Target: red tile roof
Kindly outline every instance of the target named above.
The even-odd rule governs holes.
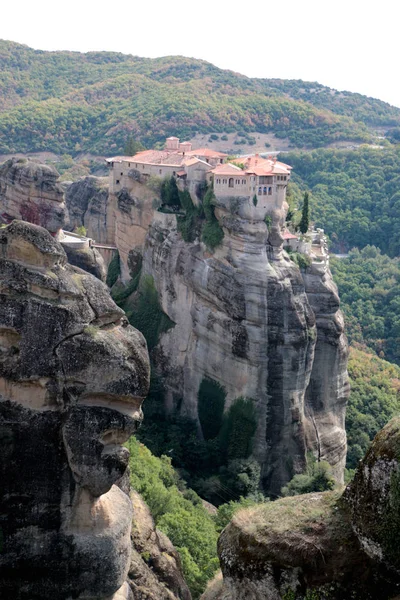
[[[200,148],[198,149],[194,149],[186,153],[187,155],[194,156],[202,156],[210,158],[223,158],[228,156],[229,155],[207,148]]]
[[[228,175],[243,176],[247,174],[241,169],[235,165],[229,163],[225,164],[218,165],[210,172],[216,175]]]
[[[249,173],[253,173],[259,176],[278,174],[284,174],[289,175],[292,167],[276,160],[271,158],[264,158],[256,154],[248,157],[238,157],[231,162],[244,163],[245,171]]]
[[[291,239],[298,239],[298,236],[297,236],[286,230],[280,234],[282,235],[282,236],[284,240]]]

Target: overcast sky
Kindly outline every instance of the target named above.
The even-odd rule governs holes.
[[[400,86],[398,74],[400,3],[396,0],[383,0],[372,2],[365,0],[285,0],[274,3],[262,0],[236,2],[232,0],[169,2],[165,0],[118,1],[68,0],[64,2],[51,2],[47,0],[3,0],[1,8],[0,38],[15,41],[37,49],[86,51],[97,50],[116,51],[149,57],[181,55],[204,59],[222,68],[228,68],[252,77],[300,79],[318,82],[333,88],[357,92],[381,99],[400,107]]]

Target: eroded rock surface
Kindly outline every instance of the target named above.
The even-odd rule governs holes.
[[[0,502],[0,595],[8,600],[64,600],[71,598],[100,600],[131,597],[126,581],[130,564],[132,504],[130,498],[117,485],[127,466],[128,452],[121,444],[135,431],[142,416],[141,403],[147,393],[149,381],[149,366],[146,344],[142,335],[127,323],[124,313],[112,301],[105,285],[83,271],[68,265],[63,247],[43,228],[19,221],[0,230],[0,436],[1,441],[0,466],[1,491]]]
[[[257,412],[257,429],[253,451],[262,466],[263,487],[270,495],[279,494],[282,486],[296,473],[304,471],[306,452],[310,450],[331,464],[338,480],[342,482],[346,450],[346,438],[344,424],[345,407],[348,394],[347,365],[347,347],[337,293],[329,271],[323,274],[311,270],[306,278],[283,251],[280,233],[281,214],[274,214],[274,223],[269,232],[264,222],[243,218],[240,209],[234,215],[224,206],[219,206],[217,215],[225,233],[223,245],[211,256],[200,243],[186,244],[176,230],[174,216],[155,213],[144,247],[143,273],[151,275],[158,290],[162,307],[175,326],[162,335],[154,358],[167,388],[167,407],[174,411],[174,397],[183,398],[181,414],[198,419],[198,391],[203,378],[209,377],[221,384],[227,392],[226,409],[238,397],[254,398]]]
[[[44,227],[64,246],[70,263],[87,271],[105,282],[106,271],[103,259],[100,254],[95,248],[89,247],[89,243],[86,239],[86,246],[68,243],[61,230],[66,227],[69,221],[68,213],[64,198],[64,191],[62,186],[59,182],[59,174],[54,168],[31,159],[19,159],[13,158],[0,165],[0,222],[9,223],[14,219],[20,219]]]
[[[55,235],[64,225],[69,220],[64,198],[63,190],[58,181],[60,175],[53,167],[28,159],[19,159],[13,158],[0,165],[0,213],[2,222],[9,223],[14,219],[20,219],[43,227]]]
[[[400,592],[400,552],[398,541],[400,530],[400,418],[395,418],[376,437],[371,448],[357,470],[354,480],[346,489],[343,495],[339,492],[315,493],[283,499],[239,512],[221,534],[218,549],[224,581],[215,580],[204,595],[204,600],[267,600],[315,598],[321,600],[386,600],[397,597]]]
[[[155,192],[138,179],[131,176],[130,187],[110,196],[102,214],[113,214],[114,231],[104,229],[108,243],[115,243],[119,249],[122,281],[128,282],[132,276],[132,258],[143,254],[142,275],[152,277],[163,309],[175,326],[162,335],[154,354],[154,363],[166,387],[166,411],[176,411],[176,398],[183,399],[180,409],[182,415],[198,419],[198,392],[202,379],[208,377],[223,385],[227,393],[225,410],[240,396],[253,398],[256,404],[258,424],[253,452],[262,466],[263,487],[270,494],[278,494],[293,474],[304,471],[306,451],[312,450],[317,457],[330,463],[338,480],[342,482],[346,450],[344,419],[348,391],[347,366],[347,347],[337,292],[330,273],[311,268],[302,273],[282,250],[281,228],[284,221],[285,209],[270,214],[272,225],[268,228],[260,216],[256,217],[244,198],[228,198],[217,202],[216,215],[225,232],[222,246],[213,255],[198,241],[186,244],[177,230],[176,217],[158,212],[153,209]],[[98,226],[95,214],[88,222]]]

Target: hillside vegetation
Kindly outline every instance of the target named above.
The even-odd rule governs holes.
[[[222,70],[204,61],[180,57],[149,59],[108,52],[93,52],[85,54],[74,52],[46,52],[32,49],[12,42],[0,41],[0,153],[49,150],[58,153],[76,154],[82,151],[103,154],[122,152],[128,137],[133,136],[149,146],[169,135],[191,137],[197,132],[273,132],[276,136],[288,138],[296,147],[316,147],[342,140],[371,141],[370,126],[394,127],[400,124],[400,110],[380,101],[366,98],[357,94],[339,94],[316,84],[249,78],[230,71]],[[319,93],[311,92],[310,84],[317,88]],[[330,95],[336,100],[329,105]]]
[[[293,166],[293,182],[302,188],[311,190],[311,219],[317,227],[322,227],[331,238],[333,252],[345,252],[354,247],[362,248],[368,245],[378,246],[382,252],[391,256],[400,256],[400,146],[382,149],[362,147],[355,150],[318,149],[311,152],[292,152],[280,156],[283,160]]]

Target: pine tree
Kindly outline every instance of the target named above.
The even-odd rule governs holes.
[[[309,195],[308,192],[305,192],[304,195],[302,213],[301,219],[299,225],[300,232],[304,234],[308,232],[310,221]]]

